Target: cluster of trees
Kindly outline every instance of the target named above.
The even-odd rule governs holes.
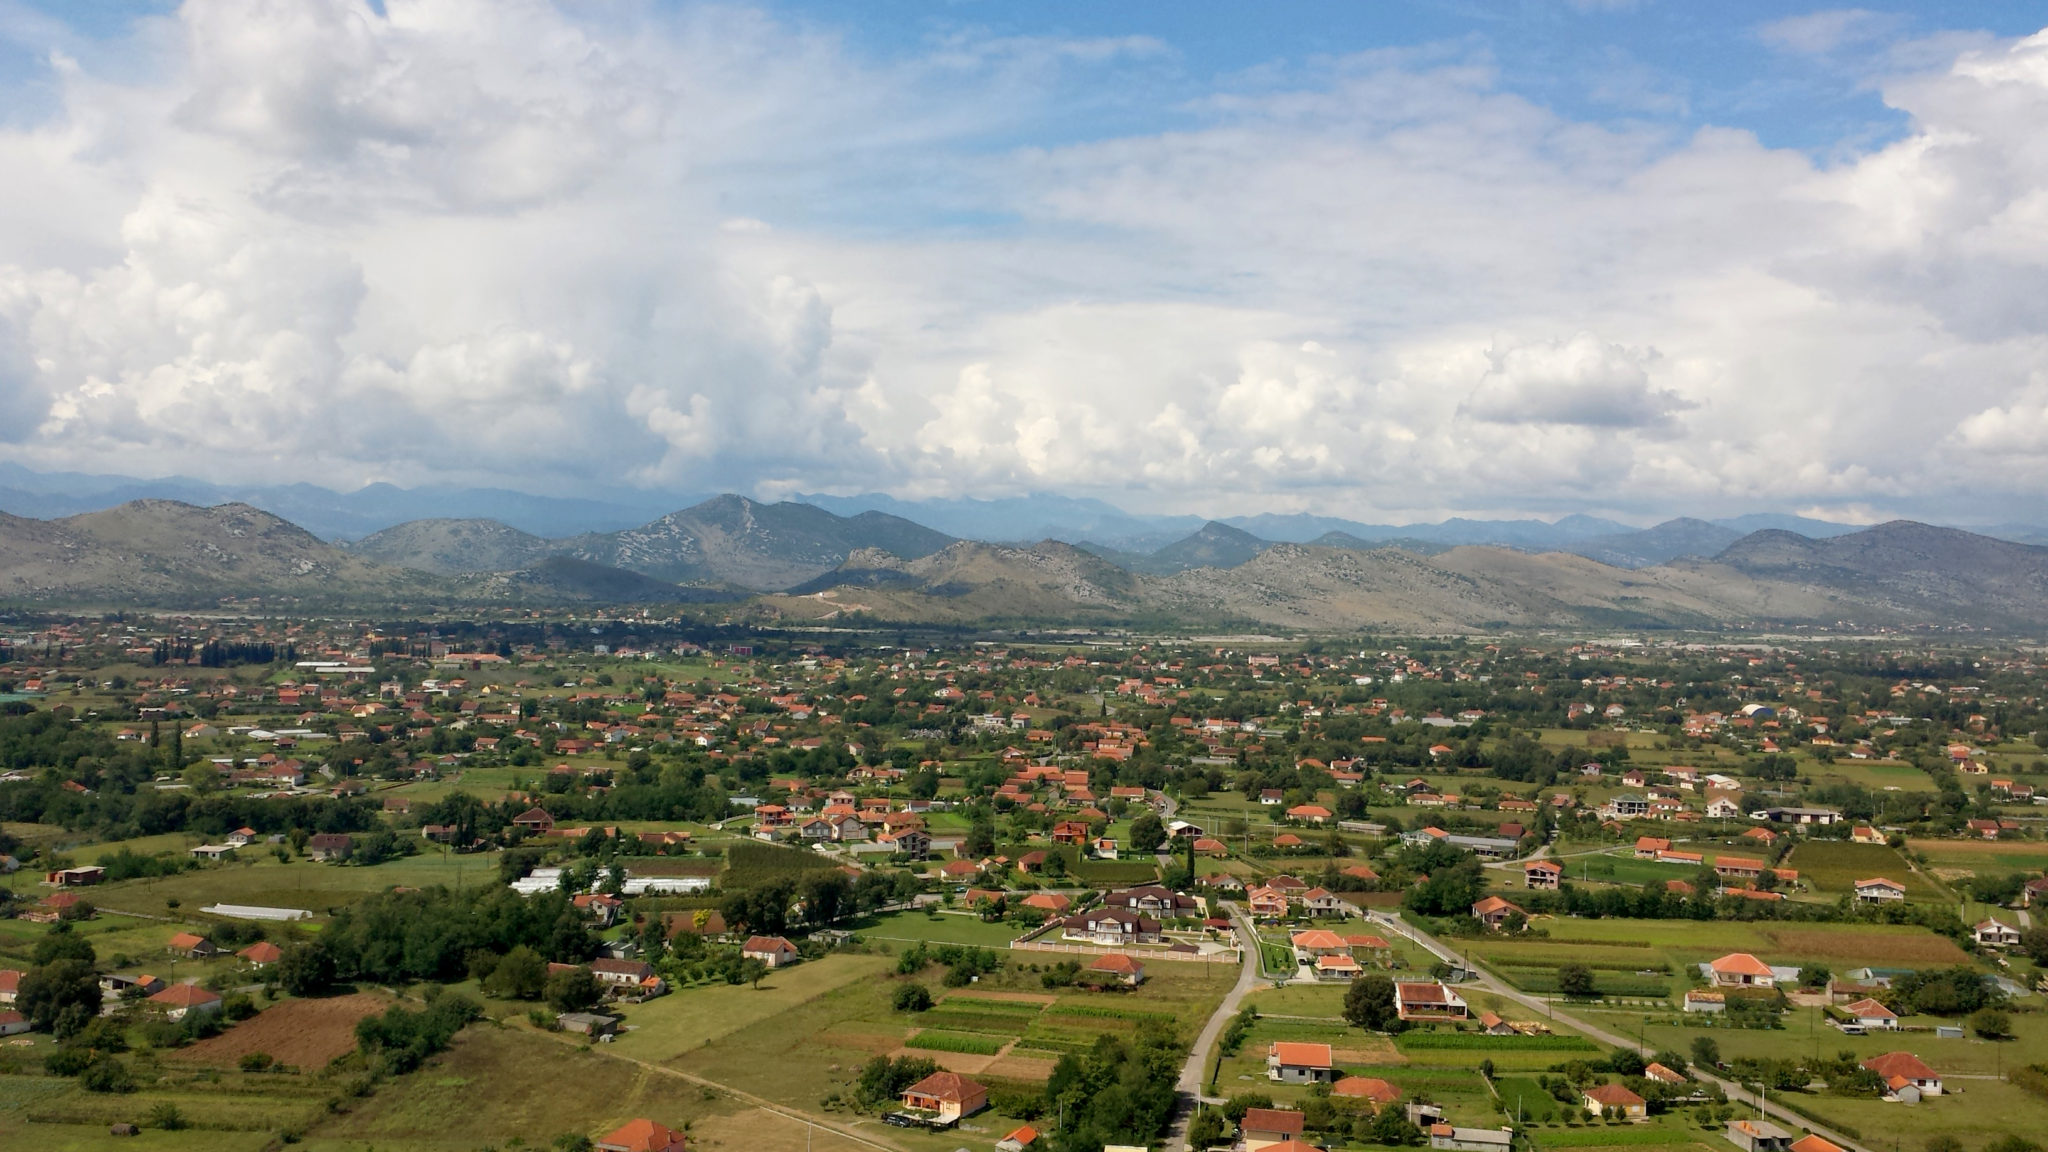
[[[171,661],[197,661],[201,667],[220,668],[251,664],[270,664],[280,661],[290,662],[297,659],[296,647],[288,643],[281,649],[274,643],[209,640],[197,645],[191,639],[159,640],[152,648],[152,664],[162,665]]]
[[[98,1015],[103,1000],[95,969],[96,953],[89,941],[77,934],[70,923],[59,922],[37,941],[29,967],[18,984],[15,1007],[36,1029],[53,1031],[61,1040],[83,1031]]]
[[[1952,1017],[1969,1015],[1985,1008],[1995,1008],[2003,1002],[2003,994],[1985,974],[1967,965],[1958,965],[1947,969],[1920,969],[1895,978],[1890,989],[1879,995],[1894,1012]]]
[[[588,967],[577,966],[550,974],[547,960],[531,947],[522,944],[501,956],[487,951],[478,951],[471,954],[469,966],[470,975],[477,979],[485,994],[506,999],[536,1000],[544,999],[555,1012],[583,1011],[599,1003],[604,990]]]
[[[945,943],[931,944],[920,940],[900,955],[898,961],[898,973],[906,975],[916,974],[930,964],[937,963],[948,968],[943,982],[949,987],[962,987],[972,982],[975,977],[1000,971],[1004,962],[1001,954],[989,949]]]
[[[453,981],[468,975],[478,955],[503,956],[523,946],[547,962],[582,963],[595,954],[598,942],[566,894],[551,892],[525,898],[508,889],[495,887],[459,892],[439,887],[416,891],[375,894],[341,910],[317,938],[288,947],[274,975],[287,990],[301,996],[324,992],[337,981],[360,980],[380,982]]]
[[[424,1010],[416,1011],[393,1005],[382,1014],[364,1017],[355,1026],[358,1048],[375,1071],[399,1075],[417,1068],[427,1057],[445,1049],[462,1028],[482,1015],[481,1007],[473,1000],[456,992],[433,996]]]
[[[1471,906],[1485,893],[1487,882],[1479,859],[1470,852],[1440,841],[1425,844],[1406,847],[1394,855],[1393,862],[1400,870],[1411,875],[1428,877],[1409,885],[1403,896],[1404,908],[1421,916],[1468,918]]]
[[[938,1071],[938,1065],[930,1058],[907,1056],[898,1057],[876,1056],[863,1065],[855,1086],[856,1101],[863,1107],[874,1108],[883,1106],[895,1100],[912,1085]]]

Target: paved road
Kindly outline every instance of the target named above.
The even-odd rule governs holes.
[[[1528,995],[1497,980],[1490,974],[1468,963],[1456,953],[1422,930],[1390,917],[1375,916],[1374,920],[1411,938],[1448,963],[1479,973],[1478,986],[1566,1024],[1603,1043],[1649,1055],[1652,1051],[1634,1041],[1559,1010],[1555,1004]],[[1867,1148],[1824,1126],[1766,1099],[1762,1103],[1763,1111],[1793,1130],[1808,1129],[1852,1152],[1870,1152]],[[1756,1103],[1755,1097],[1739,1084],[1695,1067],[1694,1074],[1700,1079],[1719,1084],[1730,1100]]]
[[[1198,1102],[1221,1103],[1201,1095],[1208,1054],[1219,1041],[1221,1033],[1239,1010],[1245,996],[1260,983],[1260,962],[1256,936],[1252,926],[1238,906],[1226,902],[1225,906],[1236,923],[1245,946],[1241,949],[1243,961],[1239,979],[1209,1019],[1195,1042],[1178,1079],[1176,1112],[1166,1139],[1168,1149],[1185,1149],[1187,1127]]]

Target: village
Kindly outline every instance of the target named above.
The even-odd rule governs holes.
[[[0,800],[10,918],[0,924],[0,1087],[23,1094],[0,1134],[87,1146],[126,1125],[152,1140],[204,1129],[215,1147],[432,1142],[455,1079],[493,1105],[505,1140],[632,1151],[817,1140],[907,1152],[1093,1148],[1682,1147],[1874,1152],[1892,1135],[1937,1151],[1983,1146],[2048,1108],[2047,931],[2032,922],[2048,879],[2040,660],[2017,652],[1659,642],[1315,644],[1254,648],[1166,642],[830,647],[768,636],[715,640],[648,619],[518,619],[406,631],[367,625],[50,620],[9,637],[0,666]],[[534,1086],[611,1068],[632,1090],[572,1100]]]

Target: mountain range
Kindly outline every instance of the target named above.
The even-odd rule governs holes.
[[[1712,537],[1694,535],[1676,543],[1629,539],[1638,529],[1611,519],[1573,514],[1557,520],[1456,518],[1434,523],[1377,524],[1335,516],[1300,513],[1226,517],[1211,522],[1197,516],[1132,514],[1101,500],[1044,494],[998,499],[931,499],[908,501],[881,494],[846,496],[814,494],[793,499],[848,519],[867,511],[887,514],[952,538],[1011,544],[1056,539],[1103,553],[1149,556],[1215,522],[1270,543],[1316,543],[1342,547],[1394,545],[1425,554],[1472,543],[1537,551],[1567,550],[1634,567],[1657,563],[1681,554],[1712,555],[1712,545],[1763,529],[1787,530],[1816,539],[1856,531],[1858,526],[1766,512],[1704,521],[1678,521],[1695,532],[1702,522],[1727,531]],[[544,540],[608,534],[648,524],[704,497],[624,489],[600,490],[596,497],[540,496],[503,489],[432,486],[407,489],[381,482],[343,493],[311,484],[228,485],[175,476],[154,479],[68,472],[44,473],[0,461],[0,512],[46,520],[107,509],[137,500],[172,500],[206,507],[241,502],[291,521],[330,542],[354,541],[412,522],[486,519]],[[2039,525],[2005,524],[1973,529],[1983,534],[2024,543],[2048,544],[2048,530]],[[1670,523],[1649,530],[1672,536]]]
[[[1249,625],[1302,630],[1485,631],[1526,628],[1619,627],[1664,628],[1974,626],[2033,633],[2048,629],[2048,549],[1904,520],[1818,538],[1774,527],[1746,533],[1702,520],[1674,520],[1647,530],[1585,533],[1567,549],[1540,551],[1417,539],[1396,547],[1332,529],[1307,542],[1272,541],[1225,522],[1209,522],[1148,553],[1046,539],[1027,546],[958,539],[893,514],[870,509],[843,516],[803,502],[763,503],[727,494],[619,531],[546,537],[482,518],[406,522],[342,546],[250,505],[199,506],[155,499],[49,521],[0,514],[0,604],[192,607],[236,597],[345,607],[723,603],[728,616],[769,624],[854,619],[955,624]]]

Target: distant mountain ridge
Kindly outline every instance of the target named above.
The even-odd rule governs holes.
[[[1332,531],[1308,544],[1271,542],[1217,521],[1149,553],[1098,551],[1054,540],[1016,546],[958,539],[874,510],[845,517],[802,503],[767,504],[725,495],[620,532],[548,540],[487,520],[416,521],[344,548],[327,543],[291,522],[243,504],[207,507],[153,500],[51,521],[0,514],[0,603],[188,607],[247,597],[322,606],[731,603],[735,618],[785,621],[851,617],[902,623],[1003,624],[1249,625],[1312,630],[1378,629],[1455,632],[1594,627],[1709,629],[1791,625],[1836,628],[1982,627],[2034,634],[2048,632],[2048,548],[1902,520],[1818,540],[1774,527],[1724,542],[1729,528],[1683,519],[1636,532],[1588,535],[1573,553],[1413,541],[1399,548]]]
[[[351,552],[387,564],[446,575],[494,572],[525,568],[550,557],[565,557],[650,578],[668,586],[685,585],[760,591],[783,589],[829,572],[861,549],[874,549],[907,559],[929,555],[953,542],[949,536],[897,517],[872,511],[845,517],[802,503],[762,504],[737,495],[723,495],[620,531],[546,540],[489,520],[424,520],[393,526],[345,547]]]

